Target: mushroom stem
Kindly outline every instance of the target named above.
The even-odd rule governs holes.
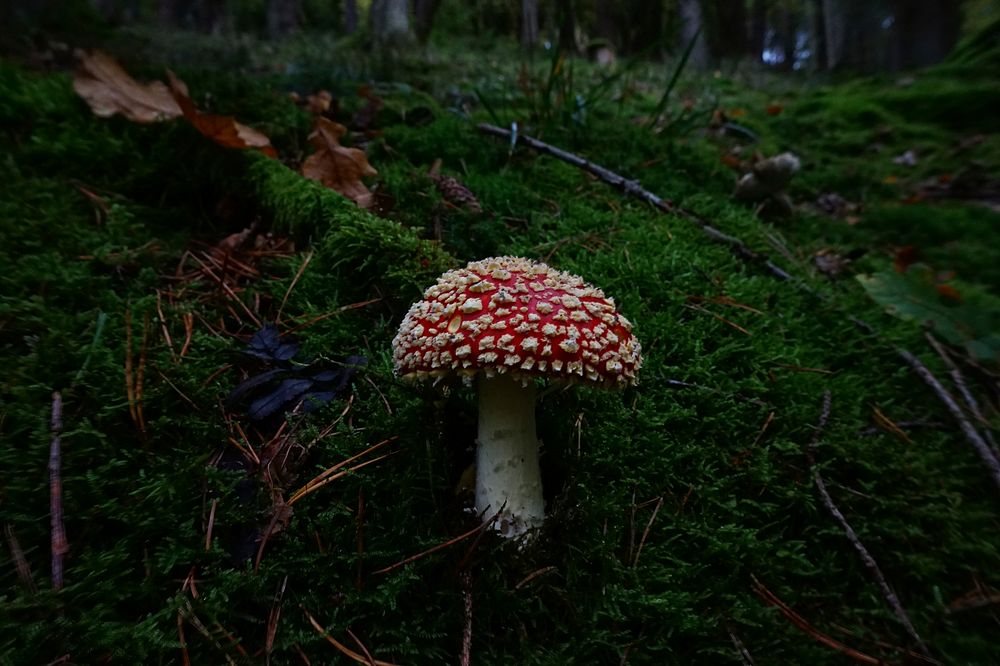
[[[481,377],[478,384],[479,398],[479,413],[476,484],[476,508],[478,512],[496,512],[505,504],[496,529],[503,535],[510,538],[516,537],[541,524],[544,517],[544,508],[535,421],[535,385],[529,381],[526,386],[506,374],[492,377]]]

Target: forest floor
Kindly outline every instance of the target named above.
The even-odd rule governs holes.
[[[478,664],[769,664],[912,663],[999,664],[1000,528],[997,485],[979,452],[995,450],[1000,384],[1000,88],[998,55],[973,40],[941,67],[904,76],[825,83],[740,69],[671,79],[678,65],[620,62],[611,69],[541,55],[525,61],[512,49],[431,51],[396,64],[317,37],[280,45],[131,32],[112,35],[103,45],[138,81],[165,80],[164,65],[177,72],[199,110],[232,115],[268,136],[278,157],[218,145],[182,119],[148,124],[98,117],[73,90],[73,58],[50,46],[0,62],[0,364],[0,520],[4,527],[0,663],[457,663],[467,654]],[[638,386],[619,392],[549,389],[537,404],[548,518],[538,536],[519,546],[477,529],[465,485],[475,437],[476,407],[472,392],[403,383],[393,376],[390,342],[406,309],[441,272],[474,259],[509,254],[539,259],[601,286],[635,325],[645,359]],[[373,169],[369,210],[300,175],[316,115],[346,125],[345,144],[363,148]],[[787,150],[802,162],[783,194],[760,202],[734,201],[734,184],[755,165]],[[525,143],[527,135],[589,160],[668,200],[662,209]],[[295,496],[312,478],[361,453],[341,469],[372,463]],[[517,122],[518,144],[477,130],[479,122],[508,129]],[[938,393],[913,368],[921,362],[943,383]]]

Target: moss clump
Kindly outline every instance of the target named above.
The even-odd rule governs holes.
[[[918,630],[942,660],[982,664],[993,648],[986,614],[971,613],[958,623],[944,605],[979,584],[999,586],[1000,550],[994,536],[995,490],[965,442],[948,428],[915,430],[906,437],[861,432],[880,412],[899,422],[942,417],[939,405],[915,383],[891,346],[922,347],[920,330],[884,316],[851,281],[834,287],[809,267],[809,252],[821,244],[889,244],[908,220],[917,219],[924,244],[979,225],[979,209],[911,208],[893,204],[894,189],[865,189],[866,158],[845,153],[861,120],[896,122],[896,111],[859,93],[832,110],[803,93],[799,108],[759,125],[769,145],[798,140],[811,163],[796,193],[803,198],[834,185],[879,202],[856,227],[805,214],[779,230],[727,199],[731,182],[711,138],[663,136],[605,118],[577,149],[695,210],[765,252],[780,232],[791,245],[782,262],[823,300],[745,264],[683,220],[652,211],[563,164],[483,139],[461,120],[441,113],[427,126],[391,125],[373,150],[385,193],[397,199],[390,219],[376,218],[259,154],[226,153],[181,126],[141,127],[91,118],[61,76],[37,77],[6,66],[0,74],[5,161],[0,162],[0,255],[7,266],[0,303],[3,420],[0,450],[0,516],[27,556],[38,593],[9,576],[1,589],[0,650],[14,663],[45,663],[68,653],[80,663],[180,660],[179,616],[192,663],[239,660],[264,650],[271,609],[283,608],[269,659],[278,664],[339,659],[308,622],[304,608],[346,645],[349,629],[379,658],[404,664],[453,661],[461,646],[464,599],[458,569],[472,573],[474,656],[481,663],[557,664],[632,663],[739,663],[728,633],[733,630],[752,652],[785,663],[840,664],[841,655],[807,639],[751,592],[753,575],[818,627],[846,626],[862,649],[891,661],[907,641],[854,552],[816,499],[803,458],[825,389],[832,391],[835,408],[818,453],[831,492],[896,587]],[[379,570],[450,539],[472,525],[456,486],[472,456],[476,406],[469,392],[414,388],[393,378],[389,342],[408,303],[443,270],[463,259],[506,252],[542,259],[602,286],[634,323],[647,357],[640,385],[623,393],[549,391],[538,405],[549,519],[538,538],[523,550],[489,536],[453,546],[382,574]],[[388,437],[400,452],[296,502],[289,524],[269,539],[258,568],[241,556],[258,552],[254,535],[272,520],[272,488],[238,465],[212,465],[234,436],[220,401],[240,378],[228,365],[254,326],[214,298],[157,303],[156,290],[181,289],[168,275],[190,241],[218,239],[256,219],[314,253],[270,260],[240,298],[262,318],[297,327],[307,355],[330,357],[359,352],[370,360],[350,402],[288,419],[303,461],[291,475],[270,477],[285,498],[314,475]],[[70,545],[64,589],[56,594],[47,583],[47,413],[53,388],[64,391],[64,501]],[[422,172],[438,156],[476,192],[486,212],[479,217],[440,206]],[[145,347],[144,431],[131,419],[124,378],[127,355],[134,371]],[[893,150],[917,138],[939,149],[953,137],[945,126],[923,121],[899,127]],[[288,146],[303,145],[303,119],[290,105],[271,119]],[[967,260],[992,282],[988,259],[956,234],[951,261]],[[241,77],[227,103],[280,98]],[[185,312],[195,321],[189,352],[180,360],[161,333],[183,339]],[[851,314],[878,324],[881,338],[859,331]],[[205,531],[215,503],[214,537],[206,548]],[[219,212],[218,201],[237,202],[237,214]],[[572,133],[552,130],[549,140],[572,142]],[[254,446],[264,448],[252,425],[243,422]],[[97,207],[77,186],[102,197]],[[871,267],[888,263],[873,251]]]

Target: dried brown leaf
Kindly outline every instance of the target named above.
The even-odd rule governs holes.
[[[189,95],[187,87],[172,71],[167,70],[171,93],[186,120],[201,133],[218,144],[230,148],[254,148],[273,158],[278,156],[266,135],[237,121],[234,117],[202,113],[195,106]]]
[[[378,173],[369,163],[363,150],[341,146],[339,141],[347,131],[344,126],[323,117],[316,117],[314,130],[309,138],[316,151],[306,159],[301,168],[302,175],[309,179],[316,180],[355,202],[360,208],[370,208],[373,203],[373,196],[361,178],[374,176]]]
[[[93,51],[82,56],[79,68],[74,76],[73,85],[74,91],[83,98],[97,116],[106,117],[121,114],[131,121],[147,124],[176,118],[182,116],[182,109],[166,85],[158,80],[145,85],[137,82],[109,55],[101,51]]]

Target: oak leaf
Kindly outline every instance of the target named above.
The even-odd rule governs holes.
[[[254,148],[273,158],[277,157],[277,153],[266,135],[248,126],[238,122],[234,117],[203,113],[196,108],[190,97],[186,84],[168,69],[167,74],[170,85],[170,91],[186,120],[198,131],[216,143],[229,148]]]
[[[182,109],[165,84],[157,80],[145,85],[137,82],[110,56],[100,51],[93,51],[82,56],[79,68],[74,76],[73,85],[74,91],[83,98],[97,116],[106,117],[121,114],[131,121],[146,124],[177,118],[182,115]]]
[[[302,175],[309,179],[315,180],[355,202],[360,208],[370,208],[373,204],[373,194],[362,181],[363,177],[375,176],[378,172],[370,165],[363,150],[341,146],[339,141],[347,131],[346,127],[319,115],[315,120],[314,129],[309,138],[316,151],[305,160],[301,169]]]

